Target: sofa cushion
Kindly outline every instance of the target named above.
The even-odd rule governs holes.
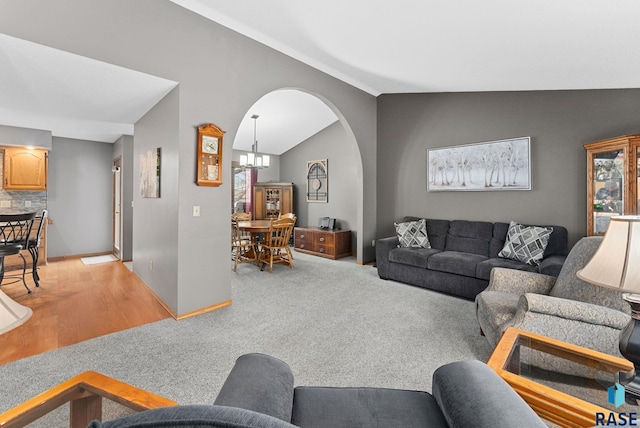
[[[440,252],[440,250],[429,248],[406,248],[398,247],[400,248],[395,248],[389,251],[389,261],[391,262],[414,266],[423,268],[427,268],[427,260],[432,255]]]
[[[324,427],[341,428],[364,427],[448,427],[446,422],[434,398],[426,392],[377,388],[297,387],[294,392],[294,404],[292,424],[302,427]]]
[[[491,240],[493,232],[493,223],[474,221],[455,220],[450,222],[450,226],[446,240],[445,251],[452,251],[476,254],[489,257],[489,244]]]
[[[474,254],[452,251],[444,251],[430,256],[427,261],[427,268],[433,270],[461,275],[471,277],[475,277],[476,273],[476,268],[479,263],[487,259],[487,257],[476,254]]]
[[[529,226],[525,226],[512,221],[507,232],[507,240],[504,247],[498,254],[498,256],[515,260],[535,266],[539,265],[542,259],[553,228],[549,227]]]
[[[395,228],[401,247],[407,247],[430,248],[430,245],[427,233],[426,223],[426,219],[419,219],[421,220],[398,223],[394,223]]]
[[[427,230],[431,245],[432,248],[435,248],[440,250],[444,250],[446,244],[446,240],[450,225],[450,221],[446,220],[434,219],[427,219]]]
[[[544,252],[544,258],[555,255],[565,256],[569,253],[568,242],[568,232],[565,227],[559,226],[542,225],[541,227],[552,227],[553,231],[550,236],[547,246]],[[498,253],[501,251],[505,244],[509,227],[509,223],[498,222],[494,223],[493,236],[490,245],[490,257],[498,257]]]
[[[507,268],[511,269],[529,271],[534,272],[538,272],[538,269],[534,266],[530,265],[514,260],[496,257],[494,258],[490,258],[479,263],[476,268],[476,276],[477,278],[489,280],[490,278],[491,270],[495,267]]]

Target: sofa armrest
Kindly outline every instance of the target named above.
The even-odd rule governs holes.
[[[505,268],[493,268],[491,272],[489,284],[486,290],[512,293],[517,294],[531,293],[548,294],[555,283],[556,277],[541,274],[533,272],[523,271]]]
[[[520,297],[516,314],[516,319],[522,318],[523,312],[530,312],[553,317],[557,319],[550,322],[556,325],[562,321],[556,318],[571,320],[595,325],[608,327],[621,330],[629,323],[630,315],[611,308],[573,300],[544,295],[530,293],[526,293]]]
[[[389,270],[389,253],[392,249],[396,248],[399,244],[399,240],[397,236],[392,237],[384,238],[376,240],[376,265],[378,270],[378,274],[380,278],[387,279]]]
[[[293,375],[289,366],[279,359],[263,354],[254,353],[240,356],[223,385],[214,403],[216,405],[233,407],[245,409],[272,416],[287,422],[291,421],[293,402]]]
[[[551,276],[558,277],[561,270],[567,257],[563,255],[554,255],[547,257],[540,262],[539,269],[539,273]]]
[[[155,409],[132,414],[127,416],[103,422],[96,420],[91,422],[88,428],[116,428],[149,427],[172,427],[225,428],[237,427],[250,428],[296,428],[295,426],[273,417],[248,410],[224,406],[206,405],[181,405]]]
[[[433,373],[432,393],[438,404],[450,427],[481,427],[504,428],[521,427],[542,428],[547,426],[514,390],[495,372],[485,364],[476,360],[468,360],[451,363],[440,367]]]

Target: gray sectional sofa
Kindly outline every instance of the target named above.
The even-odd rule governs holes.
[[[469,299],[473,299],[488,286],[491,270],[495,267],[514,269],[540,273],[557,277],[569,251],[567,229],[561,226],[544,226],[553,228],[541,261],[538,265],[532,265],[507,258],[499,257],[498,253],[504,248],[510,223],[456,220],[426,219],[426,227],[431,248],[414,248],[400,247],[397,235],[376,240],[376,263],[380,278],[393,280]],[[419,217],[404,217],[402,222],[419,220]]]
[[[236,428],[355,428],[383,427],[422,428],[510,428],[514,427],[545,428],[545,424],[516,392],[487,365],[477,360],[460,361],[443,365],[432,374],[432,392],[370,387],[356,387],[294,386],[293,373],[288,365],[275,357],[256,353],[240,356],[212,405],[191,405],[168,407],[135,414],[103,423],[94,420],[89,428],[167,428],[171,427],[196,428],[213,427]]]

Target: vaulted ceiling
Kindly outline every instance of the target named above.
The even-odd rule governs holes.
[[[303,2],[298,0],[242,1],[214,0],[171,0],[178,4],[338,78],[373,95],[389,93],[496,91],[632,88],[640,88],[640,28],[637,24],[640,8],[638,0],[602,0],[535,2],[528,0],[488,0],[484,1],[402,0],[391,2],[380,0],[325,0],[321,2]],[[112,142],[121,135],[133,133],[133,124],[178,83],[0,34],[0,124],[52,130],[54,136]],[[252,114],[258,114],[257,131],[261,151],[280,154],[298,139],[305,139],[337,119],[312,97],[293,91],[282,91],[263,98],[249,111],[238,131],[238,148],[249,150],[253,137]],[[300,129],[309,121],[308,131],[278,139],[282,145],[271,147],[272,119],[292,116]],[[298,103],[309,103],[311,113],[299,118],[300,112],[287,106],[286,96],[296,97]]]

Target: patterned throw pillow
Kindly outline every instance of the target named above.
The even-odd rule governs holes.
[[[431,248],[426,229],[426,219],[419,219],[421,220],[399,223],[394,223],[397,235],[400,241],[400,247],[408,247]]]
[[[507,239],[503,248],[498,254],[499,257],[507,258],[519,261],[530,265],[537,266],[542,259],[553,229],[552,227],[525,226],[512,221],[511,220],[507,235]]]

